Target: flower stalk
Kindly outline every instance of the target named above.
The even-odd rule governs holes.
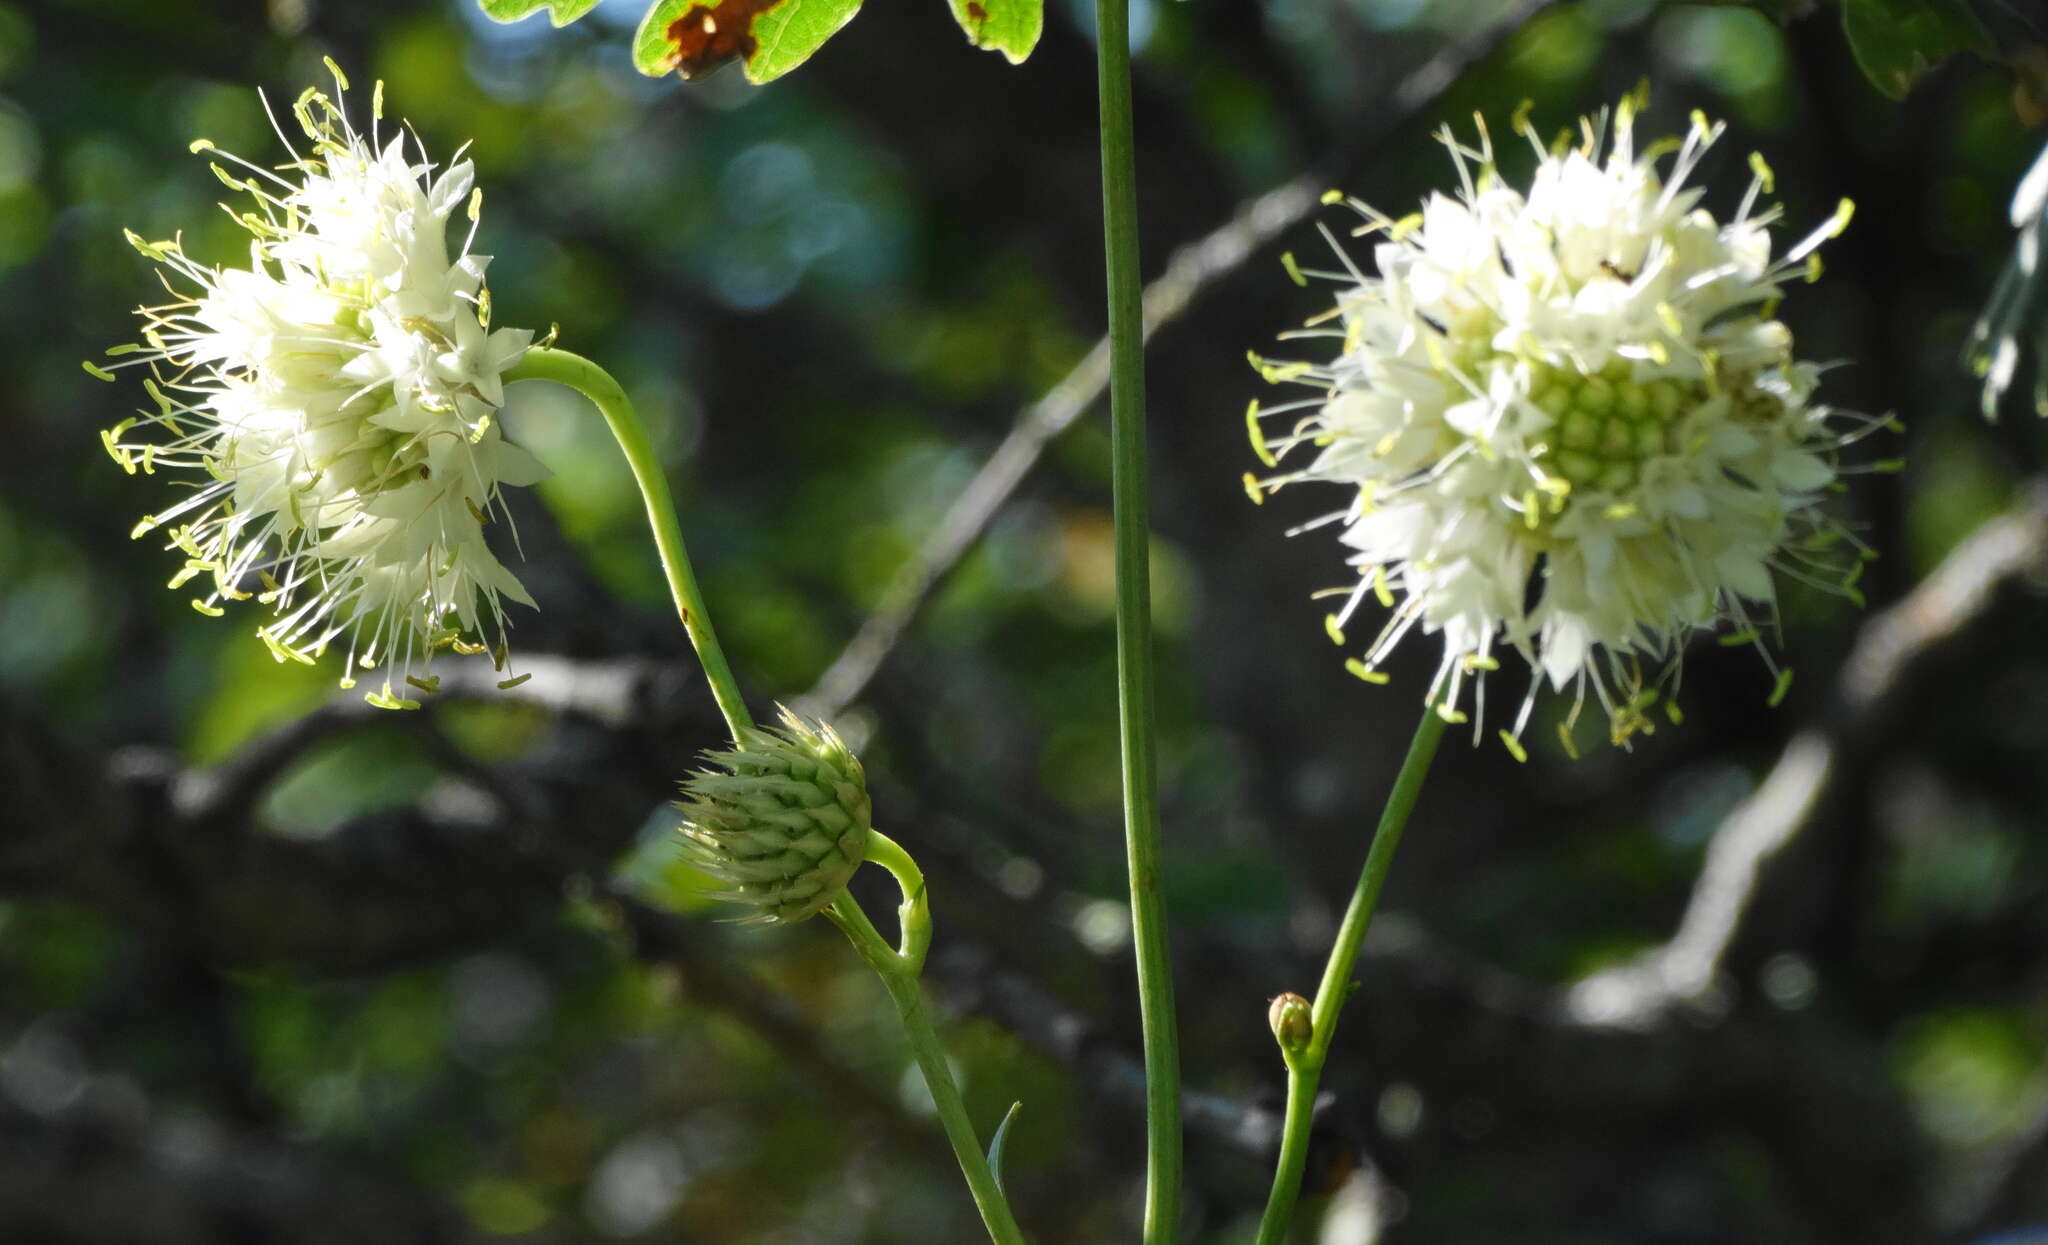
[[[922,873],[904,848],[871,827],[865,834],[865,859],[888,869],[904,894],[899,911],[901,946],[891,948],[838,877],[835,897],[818,909],[804,903],[763,909],[767,920],[798,919],[820,909],[844,932],[860,956],[876,971],[891,998],[975,1202],[995,1245],[1023,1245],[1023,1237],[974,1131],[925,1002],[919,978],[932,932]],[[672,497],[644,425],[620,384],[593,361],[565,350],[536,347],[504,379],[555,381],[587,396],[603,416],[625,456],[640,490],[675,607],[703,666],[717,704],[738,747],[731,757],[744,758],[805,728],[791,720],[789,734],[756,730],[711,622],[686,551]],[[693,841],[716,851],[724,837],[701,826]],[[777,883],[735,877],[729,880],[753,886],[759,894],[780,894]],[[845,764],[857,775],[859,764],[848,755]],[[746,836],[750,832],[739,826],[730,832]]]
[[[753,722],[710,620],[682,536],[673,498],[647,430],[621,385],[593,361],[571,352],[551,347],[534,347],[503,377],[507,382],[527,379],[555,381],[587,396],[602,415],[625,457],[642,497],[661,563],[679,618],[698,656],[715,700],[734,740],[742,741]]]
[[[931,1018],[919,979],[930,930],[921,874],[900,847],[876,831],[869,856],[892,871],[903,888],[901,948],[892,948],[848,892],[824,910],[878,975],[895,1006],[939,1117],[993,1245],[1023,1245],[1024,1239],[1000,1183],[982,1149]]]
[[[1112,477],[1121,755],[1128,868],[1146,1080],[1147,1178],[1143,1239],[1149,1245],[1171,1241],[1177,1226],[1182,1154],[1179,1061],[1170,956],[1160,872],[1160,831],[1155,772],[1153,663],[1149,585],[1149,527],[1145,454],[1142,307],[1136,201],[1135,143],[1132,116],[1128,0],[1096,0],[1098,81],[1111,368]]]
[[[1282,1145],[1270,1194],[1259,1228],[1257,1245],[1280,1245],[1285,1239],[1299,1195],[1308,1149],[1315,1097],[1342,1008],[1352,987],[1352,971],[1403,832],[1449,721],[1432,706],[1426,707],[1385,806],[1310,1008],[1306,1040],[1300,1039],[1298,1008],[1280,1005],[1299,996],[1282,996],[1272,1011],[1275,1034],[1288,1070],[1287,1104],[1283,1121]]]

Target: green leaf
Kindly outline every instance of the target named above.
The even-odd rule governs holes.
[[[639,71],[652,77],[674,72],[686,79],[700,78],[733,61],[742,60],[747,80],[760,84],[782,76],[808,59],[859,10],[861,0],[655,0],[633,37],[633,60]]]
[[[994,1134],[988,1150],[987,1160],[998,1189],[1006,1194],[1003,1183],[1002,1165],[1005,1145],[1009,1129],[1019,1113],[1022,1105],[1021,1101],[1016,1101],[1011,1107],[998,1127]]]
[[[486,16],[495,21],[507,23],[517,21],[543,9],[547,10],[553,26],[562,27],[578,19],[594,8],[599,0],[476,0]]]
[[[1043,0],[949,0],[955,18],[974,46],[986,50],[1001,51],[1012,64],[1021,63],[1027,58],[1041,35],[1043,24]]]
[[[1988,34],[1966,0],[1843,0],[1843,27],[1859,66],[1880,92],[1894,99],[1902,98],[1918,78],[1957,51],[1972,51],[1989,56],[1996,52]]]

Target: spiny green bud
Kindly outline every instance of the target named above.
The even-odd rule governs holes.
[[[1291,1055],[1307,1047],[1313,1032],[1313,1010],[1310,1001],[1294,992],[1286,992],[1272,999],[1269,1008],[1269,1025],[1283,1052]]]
[[[829,725],[804,721],[784,708],[781,728],[755,728],[733,749],[707,753],[705,759],[718,769],[699,770],[684,782],[682,833],[688,862],[725,885],[718,898],[758,907],[750,922],[795,922],[813,915],[837,898],[866,856],[872,827],[870,802],[860,762]]]

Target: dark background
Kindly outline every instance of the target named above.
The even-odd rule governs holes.
[[[734,928],[675,860],[665,799],[718,724],[664,600],[635,495],[598,419],[556,391],[515,389],[508,427],[557,471],[517,512],[538,611],[515,619],[529,685],[508,696],[456,663],[433,709],[394,717],[333,691],[334,670],[274,665],[243,612],[207,621],[162,586],[174,559],[126,533],[167,484],[122,476],[96,441],[141,395],[85,377],[77,361],[126,338],[153,279],[121,227],[230,260],[238,243],[191,137],[275,159],[255,87],[287,102],[334,56],[442,155],[473,139],[498,323],[547,327],[621,376],[656,426],[712,607],[757,710],[780,698],[831,711],[868,761],[881,824],[925,863],[939,928],[930,974],[976,1121],[986,1135],[1015,1099],[1008,1186],[1036,1241],[1133,1240],[1142,1153],[1117,800],[1106,428],[1098,405],[1058,438],[850,706],[812,690],[1010,427],[1082,357],[1103,327],[1091,44],[1083,5],[1052,0],[1043,44],[1023,68],[968,48],[936,0],[874,4],[797,74],[768,87],[639,79],[625,60],[634,4],[610,3],[573,28],[491,27],[461,2],[113,0],[0,6],[0,1005],[0,1242],[968,1242],[978,1230],[878,986],[831,927]],[[2021,411],[1987,427],[1958,351],[2011,243],[2004,204],[2043,136],[2009,68],[1963,57],[1894,104],[1864,81],[1827,6],[1782,28],[1750,9],[1641,2],[1500,5],[1423,0],[1197,0],[1137,8],[1141,199],[1149,276],[1255,196],[1303,173],[1400,213],[1452,174],[1429,130],[1532,100],[1547,130],[1653,80],[1646,137],[1702,108],[1734,127],[1705,169],[1713,206],[1733,207],[1753,147],[1774,164],[1793,231],[1856,199],[1856,222],[1782,311],[1839,406],[1901,414],[1906,472],[1856,478],[1840,505],[1885,553],[1862,582],[1871,608],[1788,590],[1784,648],[1797,676],[1779,709],[1753,652],[1700,645],[1688,664],[1685,726],[1571,762],[1541,708],[1526,766],[1493,745],[1447,744],[1402,852],[1332,1062],[1301,1241],[1451,1243],[1908,1242],[2048,1239],[2048,651],[2040,423]],[[1346,677],[1308,594],[1347,576],[1330,539],[1280,532],[1336,503],[1298,490],[1253,510],[1241,410],[1262,389],[1243,356],[1327,303],[1286,280],[1278,253],[1324,254],[1307,217],[1272,242],[1182,259],[1207,282],[1149,352],[1167,853],[1190,1108],[1188,1240],[1246,1241],[1265,1191],[1281,1073],[1263,1015],[1269,995],[1310,987],[1436,654],[1416,639],[1382,689]],[[2028,6],[1989,5],[2023,64]]]

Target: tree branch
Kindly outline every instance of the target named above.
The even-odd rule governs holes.
[[[124,749],[102,764],[55,741],[37,715],[0,705],[0,777],[27,829],[0,839],[0,893],[62,895],[88,901],[227,963],[282,961],[340,973],[412,962],[502,940],[509,931],[553,918],[565,890],[607,872],[664,788],[671,749],[647,744],[711,725],[679,708],[673,683],[691,676],[676,663],[531,660],[535,678],[515,693],[551,707],[560,741],[509,775],[533,800],[463,817],[435,803],[356,819],[316,842],[268,836],[250,821],[264,791],[306,749],[367,717],[340,707],[283,730],[206,780],[186,778],[156,753]],[[1462,1036],[1421,1042],[1366,1026],[1360,1042],[1401,1042],[1402,1060],[1423,1063],[1453,1085],[1494,1064],[1505,1043],[1538,1103],[1553,1080],[1581,1111],[1640,1117],[1658,1103],[1708,1109],[1702,1096],[1794,1072],[1760,1055],[1782,1045],[1768,1016],[1703,1029],[1658,1027],[1672,1048],[1644,1047],[1638,1030],[1703,998],[1752,901],[1765,864],[1792,839],[1848,765],[1867,763],[1879,736],[1939,656],[1990,612],[2010,583],[2040,571],[2048,556],[2048,489],[2034,489],[2019,510],[1970,536],[1915,593],[1867,622],[1817,724],[1801,731],[1759,791],[1724,822],[1674,939],[1645,961],[1564,993],[1468,962],[1395,921],[1368,947],[1396,1000],[1387,1015],[1437,1016],[1428,1031]],[[934,973],[960,1008],[993,1018],[1113,1101],[1136,1101],[1137,1060],[1026,975],[1004,968],[983,951],[957,944],[934,962]],[[694,952],[687,923],[632,902],[619,909],[641,955],[678,962],[778,1045],[833,1082],[856,1085],[801,1024]],[[1194,1091],[1186,1103],[1192,1130],[1217,1148],[1264,1157],[1276,1125],[1266,1104]],[[1807,1094],[1845,1102],[1819,1112],[1864,1126],[1885,1110],[1847,1071],[1824,1079],[1813,1068],[1839,1057],[1814,1048],[1799,1076]],[[1328,1125],[1333,1150],[1347,1137],[1345,1121],[1370,1117],[1357,1086],[1332,1103]],[[496,673],[449,663],[444,694],[458,697]],[[1875,1170],[1894,1160],[1868,1146],[1859,1168]],[[1816,1139],[1786,1122],[1784,1144]],[[854,1088],[862,1110],[878,1109],[870,1091]]]
[[[1987,613],[2003,588],[2048,569],[2048,482],[2035,482],[2015,511],[1985,524],[1962,542],[1912,593],[1865,623],[1838,677],[1820,721],[1797,732],[1760,786],[1724,819],[1714,834],[1682,919],[1669,940],[1631,963],[1587,978],[1572,990],[1565,1004],[1570,1014],[1586,1023],[1627,1027],[1652,1025],[1674,1008],[1699,1004],[1708,997],[1768,865],[1806,827],[1845,772],[1860,772],[1883,722],[1890,721],[1928,659]]]
[[[151,1102],[126,1075],[96,1076],[62,1034],[45,1022],[15,1040],[7,1055],[6,1093],[0,1093],[0,1218],[12,1239],[46,1241],[149,1241],[161,1245],[212,1245],[231,1240],[288,1240],[306,1245],[340,1245],[368,1241],[401,1245],[464,1245],[484,1239],[454,1206],[389,1179],[354,1170],[307,1146],[232,1125],[170,1103]]]

